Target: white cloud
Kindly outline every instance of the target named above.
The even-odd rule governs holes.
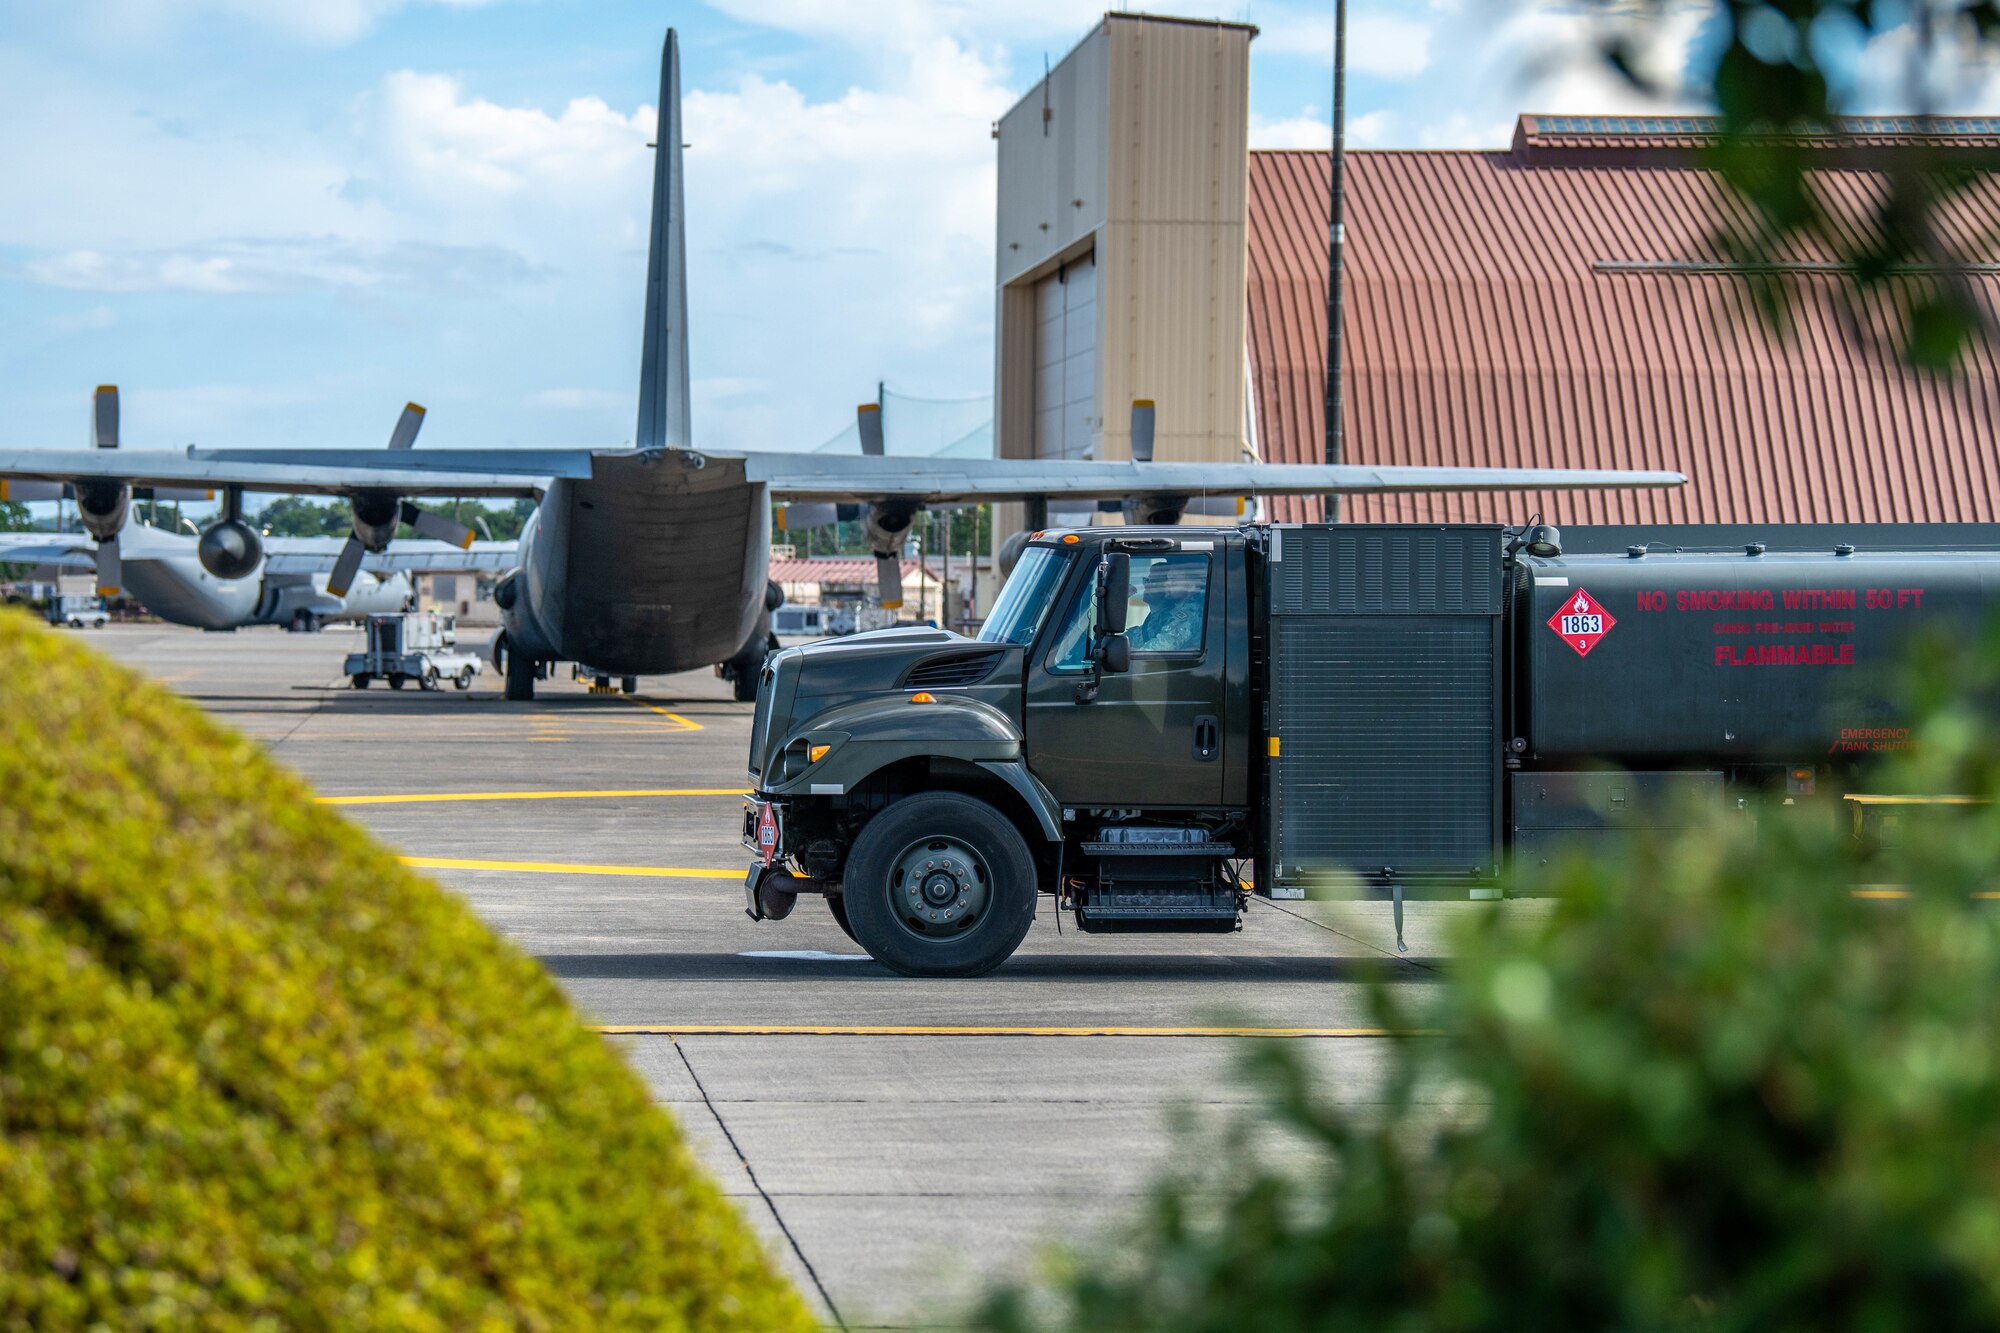
[[[135,36],[146,37],[208,17],[249,22],[291,38],[315,44],[338,45],[354,41],[371,30],[380,19],[411,4],[437,4],[460,8],[481,6],[490,0],[72,0],[72,20],[94,31],[126,40]]]
[[[650,106],[623,115],[595,97],[573,99],[555,116],[535,107],[504,107],[485,99],[467,97],[458,78],[400,70],[384,79],[380,94],[385,149],[409,186],[430,194],[463,199],[468,192],[510,194],[531,190],[560,192],[565,198],[622,186],[647,150],[657,116]]]
[[[1276,120],[1268,120],[1253,113],[1249,124],[1249,144],[1252,149],[1327,149],[1331,141],[1331,124],[1310,114]],[[1351,137],[1354,127],[1350,123],[1349,130]]]
[[[1363,10],[1349,14],[1347,36],[1347,59],[1349,71],[1389,79],[1413,79],[1431,66],[1432,24],[1405,13]],[[1334,25],[1330,15],[1280,12],[1276,17],[1259,17],[1260,35],[1253,49],[1259,54],[1298,55],[1327,62],[1330,69],[1334,45]]]
[[[521,400],[523,406],[534,409],[573,412],[606,413],[610,412],[623,413],[632,408],[635,401],[635,394],[629,390],[620,391],[607,389],[570,387],[545,389],[527,395]]]
[[[359,244],[330,236],[313,237],[236,239],[183,250],[106,252],[77,248],[31,258],[21,271],[32,280],[54,287],[106,293],[173,291],[219,296],[262,295],[314,290],[377,289],[477,295],[536,280],[542,275],[521,256],[489,247],[466,247],[407,241],[389,245]]]

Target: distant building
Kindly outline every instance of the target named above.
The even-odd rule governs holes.
[[[872,556],[833,556],[799,557],[780,547],[773,552],[768,576],[784,590],[788,606],[822,607],[825,633],[848,633],[885,627],[901,620],[927,621],[959,630],[980,619],[997,588],[990,557],[981,557],[977,563],[978,603],[973,602],[974,563],[960,555],[948,563],[935,556],[901,561],[905,606],[899,611],[886,611],[879,603],[876,563]]]

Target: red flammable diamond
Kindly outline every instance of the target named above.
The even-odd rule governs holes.
[[[1579,588],[1557,610],[1546,623],[1581,656],[1586,656],[1608,633],[1616,623],[1615,618],[1583,589]]]

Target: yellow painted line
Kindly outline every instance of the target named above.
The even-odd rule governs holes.
[[[701,731],[706,729],[703,725],[658,705],[649,703],[638,697],[616,693],[615,697],[669,719],[680,725],[684,729],[690,731]],[[585,689],[587,693],[596,693],[588,685],[580,681],[573,681]]]
[[[527,861],[508,861],[479,859],[405,856],[398,858],[404,865],[424,869],[458,869],[504,871],[532,873],[709,879],[742,879],[748,866],[722,869],[706,868],[627,866]]]
[[[702,788],[697,789],[620,789],[505,792],[477,792],[326,796],[316,798],[317,803],[336,806],[534,800],[748,796],[747,788]]]
[[[1857,899],[1874,900],[1903,900],[1912,897],[1910,890],[1894,887],[1874,887],[1851,890],[1850,896]],[[1967,895],[1974,900],[2000,900],[2000,891],[1978,891]]]
[[[980,1036],[1192,1038],[1197,1037],[1342,1038],[1382,1038],[1400,1035],[1419,1036],[1437,1035],[1420,1029],[1406,1032],[1379,1028],[1187,1027],[1061,1026],[775,1025],[672,1024],[598,1025],[593,1030],[609,1035],[730,1036]]]
[[[627,696],[620,696],[640,707],[670,719],[691,731],[700,731],[705,729],[703,725],[660,706]]]
[[[1984,798],[1956,795],[1927,796],[1885,795],[1850,793],[1843,796],[1844,801],[1862,805],[1984,805],[1988,803]]]

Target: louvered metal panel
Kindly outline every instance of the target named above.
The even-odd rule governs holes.
[[[1282,528],[1266,565],[1271,625],[1267,727],[1278,748],[1268,761],[1271,843],[1267,861],[1277,885],[1302,885],[1335,870],[1407,881],[1462,880],[1494,874],[1499,824],[1499,687],[1500,533],[1494,528]]]

